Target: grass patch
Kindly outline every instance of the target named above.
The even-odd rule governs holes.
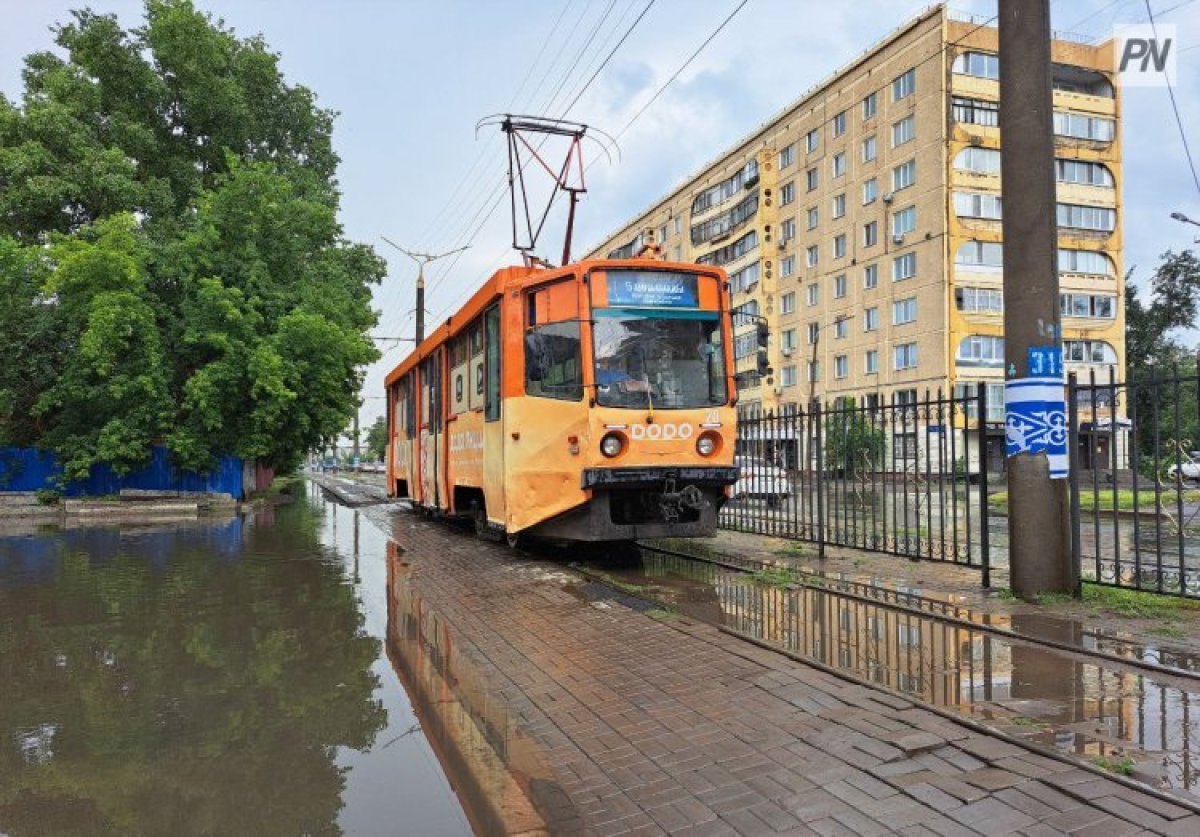
[[[1083,601],[1088,604],[1122,616],[1134,618],[1165,619],[1182,612],[1200,610],[1200,601],[1193,600],[1172,596],[1085,583],[1083,587]]]
[[[629,594],[637,595],[645,593],[652,588],[647,585],[641,585],[616,578],[605,572],[592,569],[591,572],[601,579],[604,583]]]
[[[809,556],[811,552],[807,547],[798,542],[791,542],[776,550],[774,554],[779,557],[786,558],[796,558]]]
[[[997,591],[997,598],[1003,601],[1013,601],[1017,599],[1016,594],[1010,589],[1004,588]]]
[[[1174,639],[1182,639],[1186,637],[1186,633],[1177,623],[1169,622],[1162,625],[1149,629],[1148,633],[1155,635],[1162,636]]]
[[[752,579],[757,584],[768,586],[782,587],[799,583],[802,575],[791,569],[779,567],[764,567],[750,574]]]
[[[1012,717],[1012,722],[1016,725],[1026,727],[1041,727],[1046,726],[1046,722],[1036,718],[1020,715]]]
[[[1104,488],[1093,491],[1088,486],[1080,486],[1080,510],[1085,511],[1112,511],[1114,506],[1114,489]],[[1120,511],[1133,511],[1135,507],[1134,492],[1130,489],[1116,489],[1116,508]],[[1153,510],[1155,506],[1155,498],[1153,488],[1138,490],[1136,509]],[[1008,504],[1008,495],[1005,490],[988,495],[988,505],[995,509],[1006,509]],[[1174,487],[1167,487],[1160,494],[1161,503],[1168,511],[1174,508],[1176,504]],[[1182,491],[1182,498],[1185,503],[1193,503],[1200,502],[1200,490],[1192,489]]]
[[[681,614],[674,610],[659,608],[650,609],[645,613],[652,618],[662,621],[671,621],[680,618]]]
[[[1091,763],[1102,769],[1112,773],[1127,776],[1131,776],[1136,768],[1136,762],[1132,757],[1123,754],[1119,755],[1115,754],[1111,756],[1097,756],[1091,759]]]
[[[1076,602],[1074,597],[1068,594],[1056,593],[1043,593],[1034,596],[1034,602],[1039,605],[1049,606],[1069,604]]]

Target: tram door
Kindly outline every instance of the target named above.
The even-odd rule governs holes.
[[[418,499],[422,504],[432,507],[444,506],[445,498],[439,484],[445,471],[445,464],[440,450],[442,429],[444,424],[444,407],[442,397],[442,349],[438,350],[421,363],[421,388],[420,423],[418,443],[420,495]]]

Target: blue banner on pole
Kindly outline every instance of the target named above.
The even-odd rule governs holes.
[[[1025,453],[1034,454],[1043,452],[1047,455],[1051,479],[1066,479],[1069,470],[1067,418],[1064,383],[1060,377],[1031,377],[1006,381],[1005,386],[1006,439],[1006,456],[1011,457]]]

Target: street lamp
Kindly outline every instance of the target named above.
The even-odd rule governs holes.
[[[818,349],[821,333],[824,329],[837,326],[842,323],[853,319],[854,315],[840,315],[832,322],[818,325],[814,335],[812,354],[808,368],[809,388],[809,402],[811,406],[815,402],[816,365],[818,358]]]
[[[1194,220],[1180,212],[1173,212],[1169,214],[1173,220],[1199,227],[1200,227],[1200,222]],[[1200,243],[1200,238],[1193,239],[1196,243]]]

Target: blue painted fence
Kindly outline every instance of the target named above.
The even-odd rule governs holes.
[[[105,465],[95,466],[86,481],[69,483],[63,491],[65,496],[95,496],[117,494],[123,489],[199,492],[220,492],[230,494],[236,499],[244,499],[243,463],[240,458],[229,456],[221,457],[211,471],[203,474],[177,469],[171,465],[166,447],[153,447],[150,463],[142,469],[120,477]],[[0,448],[0,492],[26,492],[57,487],[55,481],[62,471],[53,453],[35,448]]]

